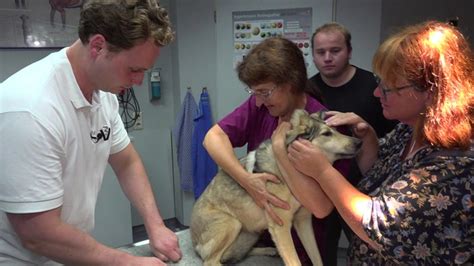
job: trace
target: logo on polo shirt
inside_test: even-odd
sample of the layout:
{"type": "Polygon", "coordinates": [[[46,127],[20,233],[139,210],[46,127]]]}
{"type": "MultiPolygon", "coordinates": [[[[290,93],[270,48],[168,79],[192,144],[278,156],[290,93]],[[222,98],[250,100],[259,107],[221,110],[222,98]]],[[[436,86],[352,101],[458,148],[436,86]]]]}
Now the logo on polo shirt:
{"type": "Polygon", "coordinates": [[[90,133],[90,137],[92,141],[92,142],[97,143],[102,140],[105,141],[106,141],[109,139],[110,135],[110,131],[111,131],[109,126],[106,125],[101,128],[103,129],[92,131],[90,133]]]}

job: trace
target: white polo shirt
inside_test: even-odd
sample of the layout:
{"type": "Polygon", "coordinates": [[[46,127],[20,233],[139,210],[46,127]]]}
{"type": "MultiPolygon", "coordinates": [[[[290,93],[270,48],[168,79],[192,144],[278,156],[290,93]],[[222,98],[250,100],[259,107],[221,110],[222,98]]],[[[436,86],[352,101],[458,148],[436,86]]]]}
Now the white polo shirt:
{"type": "Polygon", "coordinates": [[[123,150],[130,142],[119,115],[117,99],[115,95],[101,91],[95,91],[91,104],[85,99],[75,79],[65,49],[49,55],[43,59],[24,68],[12,76],[0,85],[0,264],[12,265],[39,264],[48,263],[48,259],[36,255],[23,248],[4,213],[33,213],[49,210],[62,206],[61,220],[88,233],[94,226],[94,213],[97,197],[108,160],[109,155],[123,150]]]}

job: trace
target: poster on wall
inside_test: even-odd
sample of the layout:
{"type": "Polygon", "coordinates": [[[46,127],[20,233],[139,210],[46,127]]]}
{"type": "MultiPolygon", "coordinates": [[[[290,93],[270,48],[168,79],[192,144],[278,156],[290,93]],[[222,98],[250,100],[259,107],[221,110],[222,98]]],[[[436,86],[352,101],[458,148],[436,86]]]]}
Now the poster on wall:
{"type": "Polygon", "coordinates": [[[4,0],[0,2],[0,24],[2,28],[0,32],[0,48],[59,48],[67,46],[71,44],[78,38],[77,27],[79,21],[80,11],[86,0],[4,0]]]}
{"type": "Polygon", "coordinates": [[[310,40],[312,33],[312,8],[294,8],[290,9],[283,9],[244,11],[232,12],[233,24],[233,43],[234,47],[233,62],[233,67],[235,67],[255,45],[267,38],[274,37],[283,37],[293,41],[302,50],[305,60],[306,66],[309,67],[311,60],[311,49],[310,40]]]}

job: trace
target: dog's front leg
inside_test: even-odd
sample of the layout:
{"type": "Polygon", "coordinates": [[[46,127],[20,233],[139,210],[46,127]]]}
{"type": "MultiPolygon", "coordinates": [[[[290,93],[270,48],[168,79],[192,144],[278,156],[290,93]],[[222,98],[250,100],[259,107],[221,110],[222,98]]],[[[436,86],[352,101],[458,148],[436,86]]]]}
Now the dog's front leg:
{"type": "Polygon", "coordinates": [[[280,226],[274,223],[267,214],[267,219],[269,219],[269,231],[276,246],[280,255],[284,262],[286,266],[300,266],[301,264],[294,246],[293,240],[291,234],[291,220],[284,220],[284,225],[280,226]]]}
{"type": "Polygon", "coordinates": [[[295,213],[294,221],[293,224],[298,235],[306,251],[310,258],[313,265],[315,266],[319,266],[323,265],[317,245],[315,238],[314,230],[312,224],[312,215],[306,208],[302,207],[295,213]]]}

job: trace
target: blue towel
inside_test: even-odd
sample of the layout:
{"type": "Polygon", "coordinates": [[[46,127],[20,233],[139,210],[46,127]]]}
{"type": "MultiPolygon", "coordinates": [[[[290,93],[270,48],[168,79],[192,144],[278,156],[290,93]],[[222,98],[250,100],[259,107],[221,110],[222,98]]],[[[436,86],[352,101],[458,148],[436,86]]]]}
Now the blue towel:
{"type": "Polygon", "coordinates": [[[175,127],[173,130],[173,135],[177,153],[177,159],[180,176],[180,180],[181,187],[184,191],[191,192],[193,191],[193,169],[192,144],[194,120],[197,114],[197,105],[190,89],[188,90],[183,101],[181,109],[177,119],[175,127]]]}
{"type": "Polygon", "coordinates": [[[194,169],[193,173],[194,195],[196,199],[200,196],[217,172],[217,166],[206,150],[203,146],[202,143],[207,132],[211,127],[213,123],[211,110],[210,106],[209,97],[207,90],[203,89],[200,98],[198,113],[194,121],[195,129],[194,128],[192,147],[194,169]]]}

